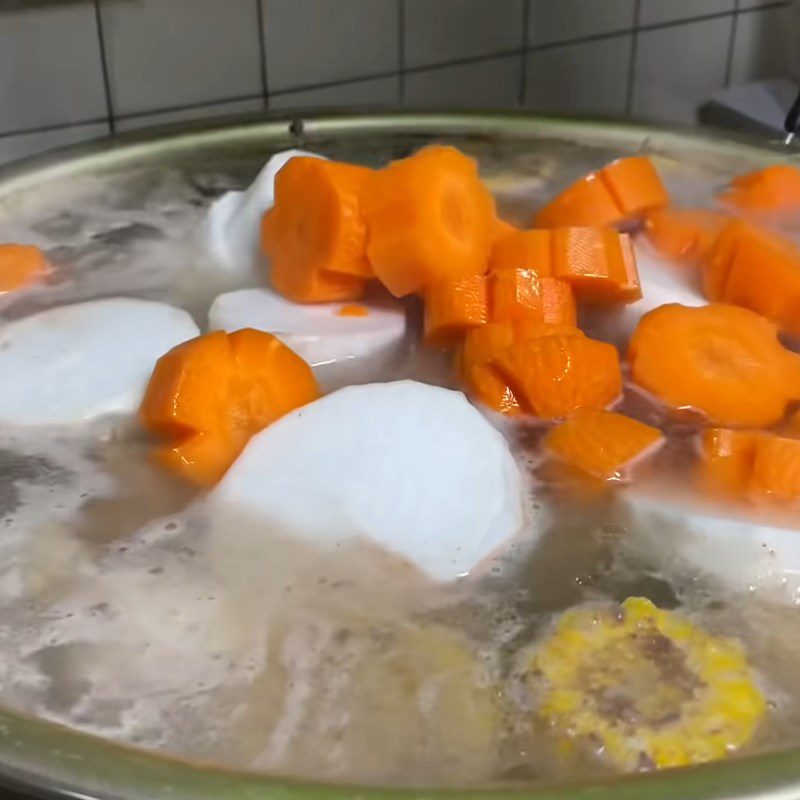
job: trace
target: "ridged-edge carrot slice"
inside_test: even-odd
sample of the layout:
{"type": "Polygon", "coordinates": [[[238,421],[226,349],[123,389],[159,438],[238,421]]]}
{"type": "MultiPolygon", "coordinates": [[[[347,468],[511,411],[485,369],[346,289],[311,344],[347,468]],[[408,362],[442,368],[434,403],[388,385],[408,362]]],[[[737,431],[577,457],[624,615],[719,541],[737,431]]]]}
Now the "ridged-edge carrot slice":
{"type": "Polygon", "coordinates": [[[15,291],[40,281],[49,274],[50,268],[44,253],[37,247],[31,245],[11,244],[0,244],[0,293],[15,291]]]}
{"type": "Polygon", "coordinates": [[[215,331],[186,342],[172,349],[158,360],[148,383],[140,409],[140,421],[146,429],[164,437],[179,438],[198,431],[217,431],[227,427],[228,419],[227,414],[235,368],[228,335],[222,331],[215,331]]]}
{"type": "Polygon", "coordinates": [[[617,302],[634,302],[642,297],[636,262],[629,236],[610,229],[573,227],[553,230],[553,276],[564,280],[570,284],[579,299],[596,303],[617,302]]]}
{"type": "Polygon", "coordinates": [[[516,231],[498,239],[493,243],[489,260],[489,270],[495,272],[504,269],[533,269],[543,277],[551,276],[553,262],[551,230],[542,229],[531,229],[533,230],[516,231]]]}
{"type": "Polygon", "coordinates": [[[757,441],[762,434],[758,432],[719,428],[713,428],[703,431],[700,441],[699,483],[703,490],[713,495],[722,496],[741,496],[745,490],[749,481],[754,461],[757,441]]]}
{"type": "Polygon", "coordinates": [[[668,204],[668,196],[650,159],[645,156],[635,156],[618,160],[574,183],[538,212],[534,219],[534,226],[551,228],[575,226],[598,227],[615,226],[641,217],[650,209],[668,204]]]}
{"type": "Polygon", "coordinates": [[[545,450],[567,464],[592,476],[603,480],[621,477],[621,473],[636,461],[655,452],[664,443],[664,436],[660,430],[621,414],[605,411],[583,408],[574,412],[563,422],[545,436],[543,443],[545,450]]]}
{"type": "Polygon", "coordinates": [[[719,195],[719,200],[738,209],[749,212],[775,212],[792,210],[800,207],[800,169],[794,166],[785,164],[777,164],[766,168],[735,177],[731,182],[730,188],[719,195]]]}
{"type": "Polygon", "coordinates": [[[575,299],[568,283],[552,278],[541,278],[536,271],[527,269],[503,269],[489,273],[488,277],[489,297],[489,316],[492,322],[504,322],[530,318],[545,323],[560,325],[575,325],[577,315],[575,299]]]}
{"type": "Polygon", "coordinates": [[[430,146],[405,159],[397,161],[378,171],[365,187],[362,198],[362,206],[369,233],[367,253],[376,275],[395,297],[425,290],[442,278],[485,273],[495,220],[493,197],[479,179],[475,161],[450,146],[430,146]]]}
{"type": "Polygon", "coordinates": [[[651,243],[663,255],[674,260],[689,263],[698,263],[706,257],[729,217],[719,212],[707,209],[686,209],[671,207],[651,209],[645,216],[645,230],[651,243]]]}
{"type": "Polygon", "coordinates": [[[727,278],[722,289],[722,299],[726,302],[748,308],[778,323],[781,328],[789,333],[800,334],[800,249],[789,239],[749,224],[742,224],[736,228],[738,239],[727,272],[727,278]]]}
{"type": "Polygon", "coordinates": [[[795,501],[800,499],[800,440],[770,435],[760,437],[757,442],[748,487],[748,494],[754,498],[764,498],[780,501],[795,501]]]}
{"type": "Polygon", "coordinates": [[[510,223],[495,216],[492,221],[491,238],[492,243],[493,243],[510,234],[519,231],[516,227],[510,223]]]}
{"type": "Polygon", "coordinates": [[[264,215],[261,232],[262,249],[270,260],[272,282],[276,289],[290,299],[300,302],[322,302],[357,298],[362,293],[364,280],[374,276],[366,256],[366,227],[362,218],[360,197],[364,185],[373,174],[372,170],[358,166],[309,157],[297,157],[290,160],[278,173],[275,180],[275,206],[264,215]]]}
{"type": "Polygon", "coordinates": [[[668,304],[655,309],[642,317],[630,341],[628,357],[633,381],[673,408],[691,408],[705,413],[713,424],[728,427],[764,427],[776,423],[783,417],[788,401],[799,393],[795,375],[787,371],[787,352],[779,343],[775,324],[746,309],[722,304],[691,308],[675,304],[668,304]]]}
{"type": "Polygon", "coordinates": [[[425,294],[425,339],[427,343],[441,345],[449,343],[455,340],[471,328],[488,322],[488,307],[486,278],[480,274],[453,278],[445,278],[433,285],[425,294]]]}
{"type": "Polygon", "coordinates": [[[618,399],[622,392],[622,380],[618,354],[615,348],[608,344],[579,336],[554,335],[541,337],[513,344],[497,360],[497,367],[524,408],[529,409],[537,416],[548,419],[564,417],[579,408],[604,409],[618,399]]]}
{"type": "Polygon", "coordinates": [[[311,368],[271,334],[249,328],[230,334],[218,331],[201,336],[177,346],[159,359],[148,384],[140,411],[140,419],[146,429],[173,442],[154,449],[154,459],[198,484],[207,485],[217,480],[237,456],[250,436],[286,413],[319,397],[319,390],[311,368]]]}

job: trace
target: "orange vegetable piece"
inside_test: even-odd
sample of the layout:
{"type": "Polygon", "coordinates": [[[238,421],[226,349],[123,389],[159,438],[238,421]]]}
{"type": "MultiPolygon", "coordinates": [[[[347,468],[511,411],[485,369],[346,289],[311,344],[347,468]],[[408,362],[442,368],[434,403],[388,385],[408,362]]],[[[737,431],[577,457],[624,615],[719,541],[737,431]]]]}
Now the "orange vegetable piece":
{"type": "Polygon", "coordinates": [[[341,307],[336,312],[337,316],[348,317],[365,317],[369,316],[369,310],[366,306],[358,304],[349,304],[341,307]]]}
{"type": "Polygon", "coordinates": [[[538,212],[534,219],[534,226],[552,228],[573,226],[590,227],[616,226],[642,217],[648,210],[666,205],[668,201],[668,195],[650,159],[645,156],[636,156],[617,160],[599,170],[588,175],[574,183],[538,212]]]}
{"type": "Polygon", "coordinates": [[[665,440],[660,430],[621,414],[600,410],[581,408],[572,413],[564,422],[553,429],[544,437],[543,446],[549,453],[571,466],[599,479],[606,480],[620,477],[623,470],[637,460],[654,452],[665,440]]]}
{"type": "Polygon", "coordinates": [[[372,170],[358,166],[308,157],[297,157],[290,160],[279,172],[275,180],[275,205],[263,216],[261,232],[262,249],[271,262],[271,278],[275,289],[289,299],[299,302],[319,302],[354,299],[363,294],[365,280],[374,276],[366,256],[367,232],[361,213],[360,197],[363,186],[373,174],[372,170]]]}
{"type": "Polygon", "coordinates": [[[699,478],[702,488],[712,494],[730,496],[741,496],[745,491],[749,481],[753,466],[757,444],[761,435],[757,432],[736,430],[721,428],[711,428],[703,432],[700,444],[701,458],[699,472],[699,478]]]}
{"type": "Polygon", "coordinates": [[[777,322],[783,330],[800,335],[800,249],[791,240],[749,223],[740,221],[726,226],[720,237],[720,241],[710,255],[706,265],[705,291],[723,301],[748,308],[777,322]]]}
{"type": "Polygon", "coordinates": [[[493,244],[489,261],[489,268],[493,273],[503,269],[533,269],[543,277],[551,275],[553,263],[552,244],[552,232],[543,228],[512,232],[496,240],[493,244]]]}
{"type": "Polygon", "coordinates": [[[511,323],[489,323],[470,330],[466,335],[458,359],[459,374],[470,394],[490,408],[506,415],[515,415],[520,413],[520,406],[513,392],[495,366],[495,359],[514,342],[514,328],[511,323]]]}
{"type": "Polygon", "coordinates": [[[575,325],[577,314],[574,296],[568,283],[552,278],[540,278],[537,272],[527,269],[503,269],[489,274],[489,297],[490,317],[493,322],[503,322],[529,318],[546,323],[560,325],[575,325]]]}
{"type": "Polygon", "coordinates": [[[705,413],[713,424],[728,427],[765,427],[776,423],[783,417],[788,401],[800,395],[795,364],[798,357],[782,347],[778,340],[776,324],[746,309],[724,304],[711,304],[697,309],[668,303],[644,315],[631,338],[628,355],[633,381],[673,408],[691,408],[705,413]]]}
{"type": "Polygon", "coordinates": [[[718,196],[720,201],[744,211],[753,212],[774,212],[792,210],[800,208],[800,169],[794,166],[785,164],[777,164],[736,177],[731,182],[730,188],[718,196]]]}
{"type": "Polygon", "coordinates": [[[642,297],[635,258],[629,236],[610,229],[577,227],[553,230],[553,275],[568,282],[580,300],[599,303],[612,302],[634,302],[642,297]]]}
{"type": "Polygon", "coordinates": [[[705,209],[683,209],[669,207],[652,209],[645,215],[645,229],[652,244],[662,255],[675,260],[687,262],[698,262],[704,259],[711,249],[729,217],[719,212],[705,209]]]}
{"type": "Polygon", "coordinates": [[[565,417],[578,408],[604,409],[618,399],[622,392],[622,379],[618,354],[613,346],[581,336],[571,335],[548,335],[513,344],[502,353],[496,361],[498,369],[505,379],[524,410],[546,419],[565,417]]]}
{"type": "Polygon", "coordinates": [[[800,440],[770,435],[759,438],[757,444],[748,486],[750,497],[782,501],[791,501],[800,499],[800,440]]]}
{"type": "Polygon", "coordinates": [[[50,268],[43,252],[37,247],[31,245],[11,244],[0,244],[0,293],[18,290],[40,281],[50,272],[50,268]]]}
{"type": "Polygon", "coordinates": [[[425,295],[425,341],[431,344],[445,344],[454,340],[471,328],[486,323],[488,319],[488,311],[486,278],[481,275],[470,275],[461,277],[442,279],[431,287],[425,295]]]}
{"type": "Polygon", "coordinates": [[[365,187],[362,198],[362,207],[369,233],[367,255],[377,276],[394,296],[398,297],[424,291],[445,277],[453,278],[482,274],[486,271],[495,218],[493,197],[479,179],[476,162],[451,146],[429,146],[407,158],[397,161],[378,171],[365,187]]]}
{"type": "Polygon", "coordinates": [[[518,231],[516,227],[510,223],[495,216],[492,223],[491,238],[493,243],[497,241],[505,236],[518,231]]]}
{"type": "Polygon", "coordinates": [[[171,442],[157,448],[154,453],[155,460],[203,487],[214,484],[235,460],[251,436],[288,412],[319,397],[320,392],[310,366],[271,334],[251,329],[244,329],[231,334],[216,331],[188,341],[174,348],[159,359],[148,384],[140,411],[140,420],[146,429],[171,442]]]}

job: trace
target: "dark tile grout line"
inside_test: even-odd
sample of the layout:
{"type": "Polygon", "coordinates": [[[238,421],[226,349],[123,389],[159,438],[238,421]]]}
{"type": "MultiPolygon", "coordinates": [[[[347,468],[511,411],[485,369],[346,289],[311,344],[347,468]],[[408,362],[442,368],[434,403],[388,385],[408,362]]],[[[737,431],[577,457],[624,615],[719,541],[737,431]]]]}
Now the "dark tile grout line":
{"type": "MultiPolygon", "coordinates": [[[[728,17],[734,18],[739,15],[790,6],[789,0],[781,0],[746,9],[738,8],[739,0],[737,0],[735,10],[667,22],[616,30],[567,40],[560,40],[543,44],[497,51],[491,53],[410,67],[404,66],[402,72],[386,71],[340,80],[305,84],[269,92],[268,96],[280,96],[308,90],[330,88],[360,83],[371,80],[397,76],[402,80],[403,75],[439,70],[454,66],[466,65],[518,55],[524,60],[527,54],[550,50],[566,46],[615,38],[625,35],[632,35],[635,41],[638,33],[728,17]]],[[[57,124],[0,132],[0,139],[18,135],[41,133],[106,122],[114,133],[114,122],[124,120],[240,102],[262,98],[261,94],[251,94],[220,100],[214,100],[131,113],[118,114],[111,117],[76,121],[68,124],[57,124]]],[[[109,85],[107,104],[112,108],[109,85]]],[[[95,8],[99,10],[99,0],[94,0],[95,8]]],[[[400,6],[404,6],[404,0],[399,0],[400,6]]],[[[641,0],[636,0],[637,10],[641,0]]]]}
{"type": "Polygon", "coordinates": [[[525,102],[525,98],[527,91],[527,54],[530,43],[529,38],[530,0],[524,0],[522,11],[522,51],[520,61],[520,70],[517,102],[518,106],[523,106],[525,102]]]}
{"type": "Polygon", "coordinates": [[[736,38],[738,27],[738,22],[740,7],[740,0],[735,0],[734,11],[734,15],[731,22],[731,27],[727,52],[726,57],[726,61],[724,81],[725,88],[729,88],[731,79],[736,38]]]}
{"type": "Polygon", "coordinates": [[[399,104],[404,104],[405,100],[405,76],[406,72],[405,63],[406,32],[405,27],[405,0],[397,0],[397,9],[398,17],[397,21],[398,27],[398,94],[399,104]]]}
{"type": "Polygon", "coordinates": [[[104,93],[107,111],[107,121],[109,128],[109,132],[113,135],[116,131],[116,118],[114,112],[107,57],[100,4],[100,0],[94,0],[94,11],[100,58],[104,93]]]}
{"type": "Polygon", "coordinates": [[[638,50],[638,36],[640,28],[641,8],[641,0],[635,0],[633,22],[633,28],[629,53],[629,60],[626,91],[625,110],[626,115],[630,115],[632,111],[634,90],[635,86],[635,68],[638,50]]]}
{"type": "Polygon", "coordinates": [[[265,109],[269,108],[268,78],[266,52],[264,17],[262,4],[261,0],[254,0],[256,8],[256,12],[258,29],[258,36],[260,60],[260,74],[264,107],[265,109]]]}

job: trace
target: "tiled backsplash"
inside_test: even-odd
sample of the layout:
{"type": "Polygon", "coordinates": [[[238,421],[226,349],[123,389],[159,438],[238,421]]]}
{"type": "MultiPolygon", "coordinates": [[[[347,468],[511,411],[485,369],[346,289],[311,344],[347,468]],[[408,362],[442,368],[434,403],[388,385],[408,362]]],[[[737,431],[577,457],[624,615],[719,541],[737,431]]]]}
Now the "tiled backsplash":
{"type": "Polygon", "coordinates": [[[81,0],[52,4],[17,3],[5,11],[0,0],[0,162],[105,134],[167,122],[264,109],[321,106],[512,107],[683,122],[694,121],[697,107],[714,91],[735,82],[786,75],[794,12],[788,0],[383,0],[81,0]]]}

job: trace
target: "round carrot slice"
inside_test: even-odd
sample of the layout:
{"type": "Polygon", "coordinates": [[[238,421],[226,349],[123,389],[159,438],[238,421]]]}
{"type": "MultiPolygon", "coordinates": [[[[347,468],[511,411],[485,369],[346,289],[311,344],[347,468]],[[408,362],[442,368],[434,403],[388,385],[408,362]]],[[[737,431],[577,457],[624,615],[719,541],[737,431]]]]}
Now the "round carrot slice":
{"type": "Polygon", "coordinates": [[[354,299],[363,294],[364,280],[373,276],[366,254],[366,228],[361,215],[360,196],[363,186],[373,173],[368,168],[310,157],[297,157],[290,160],[279,172],[275,180],[275,205],[263,217],[261,235],[262,249],[271,262],[272,285],[283,295],[298,302],[321,302],[354,299]]]}
{"type": "Polygon", "coordinates": [[[606,411],[582,408],[570,415],[566,421],[549,432],[543,440],[544,448],[557,458],[573,467],[602,480],[622,478],[622,472],[636,461],[654,453],[664,443],[664,437],[660,430],[621,414],[606,411]]]}
{"type": "Polygon", "coordinates": [[[784,164],[778,164],[736,177],[731,182],[730,188],[718,197],[722,202],[747,212],[773,212],[793,210],[800,207],[800,170],[795,166],[784,164]]]}
{"type": "Polygon", "coordinates": [[[546,419],[564,417],[579,408],[605,409],[618,399],[622,392],[622,378],[617,350],[613,346],[578,335],[550,335],[515,343],[504,351],[496,361],[497,366],[524,410],[546,419]]]}
{"type": "Polygon", "coordinates": [[[402,296],[423,291],[443,278],[482,274],[486,271],[495,218],[493,197],[479,179],[475,161],[450,146],[430,146],[407,158],[394,162],[376,173],[364,187],[362,208],[369,234],[367,254],[375,273],[394,296],[402,296]]]}
{"type": "Polygon", "coordinates": [[[650,241],[661,254],[669,258],[684,262],[699,262],[707,255],[728,218],[722,213],[705,209],[682,209],[669,207],[652,209],[645,216],[645,230],[650,241]]]}
{"type": "Polygon", "coordinates": [[[773,323],[746,309],[720,304],[692,308],[673,303],[655,309],[642,317],[631,339],[628,354],[633,381],[675,409],[691,408],[705,413],[713,424],[730,427],[764,427],[776,423],[783,417],[788,401],[800,394],[794,368],[789,369],[795,357],[782,347],[777,338],[777,328],[773,323]]]}
{"type": "Polygon", "coordinates": [[[0,293],[15,291],[40,281],[51,271],[44,253],[38,248],[32,245],[10,244],[0,244],[0,293]]]}
{"type": "Polygon", "coordinates": [[[147,430],[172,441],[155,449],[154,456],[157,461],[199,485],[210,485],[217,481],[239,454],[251,436],[288,412],[318,398],[320,394],[313,372],[305,362],[271,334],[251,329],[244,329],[231,334],[216,330],[175,347],[159,359],[148,384],[140,411],[140,420],[147,430]]]}

